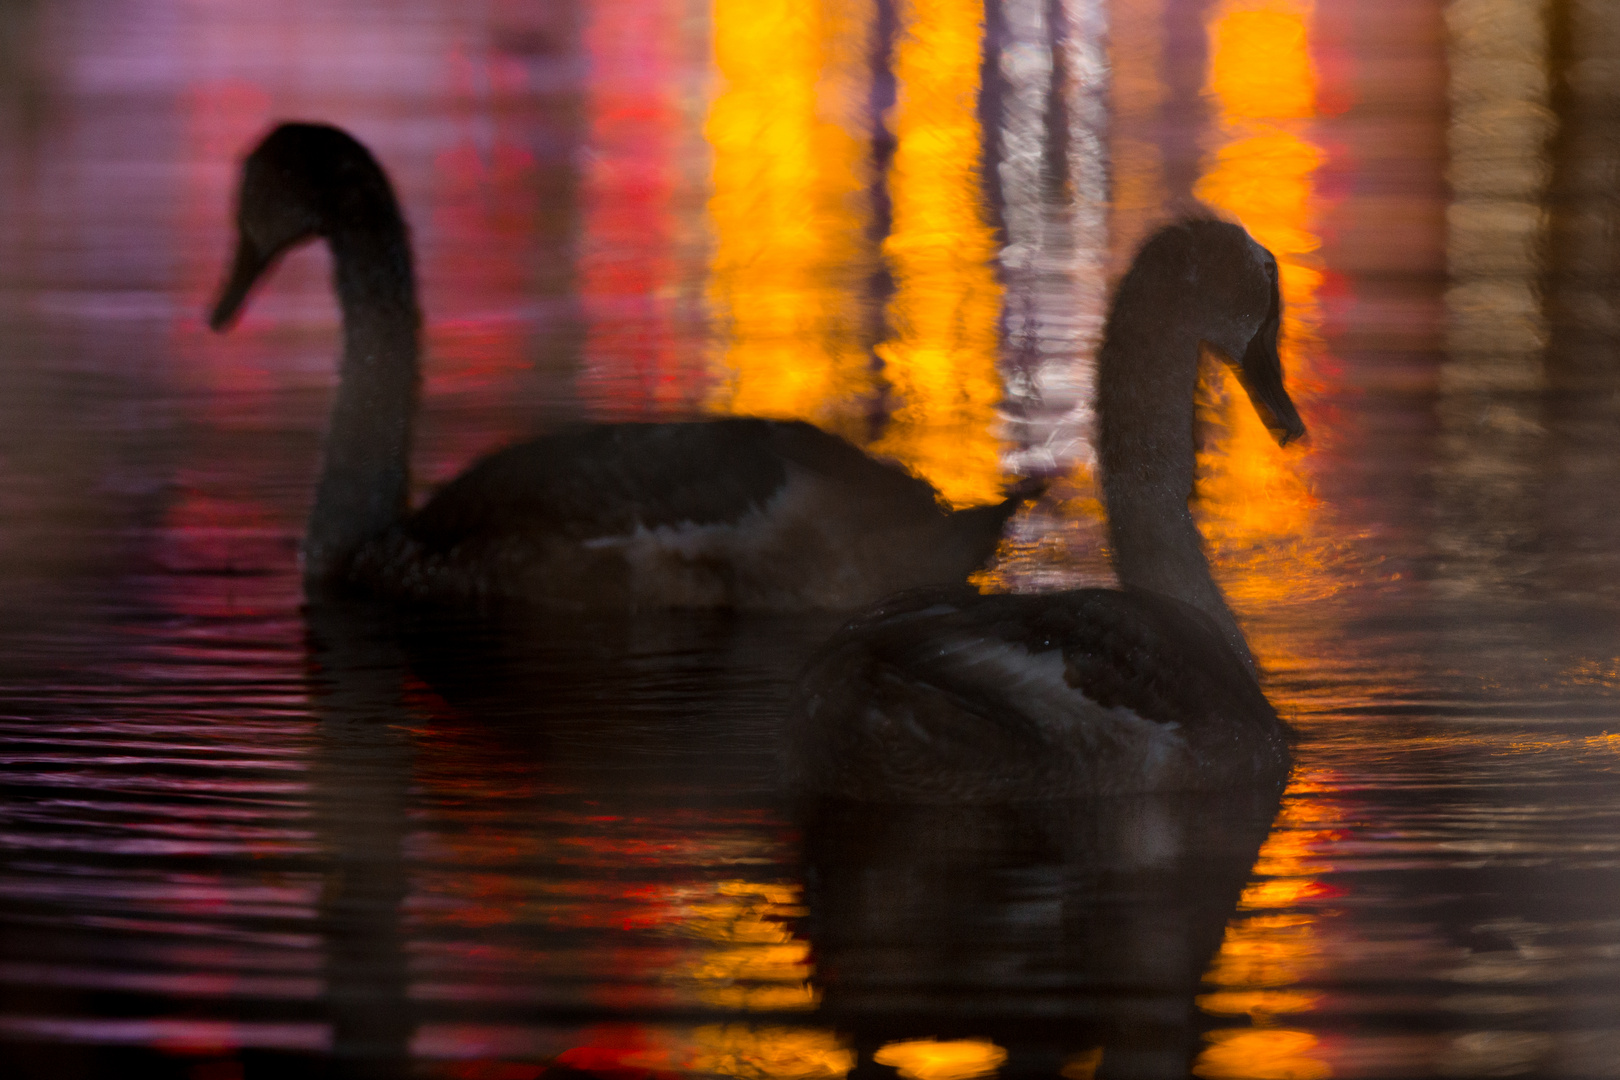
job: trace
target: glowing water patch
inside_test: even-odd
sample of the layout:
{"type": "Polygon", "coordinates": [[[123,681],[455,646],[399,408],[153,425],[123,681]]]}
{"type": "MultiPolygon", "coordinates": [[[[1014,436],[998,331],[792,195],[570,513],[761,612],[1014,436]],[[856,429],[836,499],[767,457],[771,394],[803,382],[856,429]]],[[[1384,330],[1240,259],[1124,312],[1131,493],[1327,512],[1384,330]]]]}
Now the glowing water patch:
{"type": "Polygon", "coordinates": [[[956,1040],[950,1041],[916,1040],[886,1044],[874,1054],[874,1063],[894,1067],[905,1080],[965,1080],[992,1075],[1007,1058],[1007,1051],[986,1040],[956,1040]]]}
{"type": "Polygon", "coordinates": [[[982,5],[974,0],[913,0],[903,7],[903,36],[895,47],[894,70],[901,89],[894,124],[897,145],[889,177],[894,226],[883,248],[897,286],[887,312],[892,337],[878,348],[886,379],[900,405],[877,447],[934,484],[951,504],[959,506],[997,501],[1002,495],[1001,442],[994,430],[1002,388],[996,365],[1002,292],[992,267],[997,245],[983,212],[981,192],[981,127],[976,110],[981,59],[982,5]]]}

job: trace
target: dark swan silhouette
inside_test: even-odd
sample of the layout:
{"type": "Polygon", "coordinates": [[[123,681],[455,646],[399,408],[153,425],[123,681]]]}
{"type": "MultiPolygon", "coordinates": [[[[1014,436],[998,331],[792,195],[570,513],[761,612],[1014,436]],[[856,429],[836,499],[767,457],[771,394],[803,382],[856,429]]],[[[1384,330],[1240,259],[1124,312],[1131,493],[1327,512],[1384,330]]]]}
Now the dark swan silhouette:
{"type": "Polygon", "coordinates": [[[965,587],[915,590],[884,601],[850,621],[812,660],[801,679],[788,752],[788,769],[802,788],[870,802],[987,802],[1181,790],[1206,790],[1277,779],[1288,772],[1290,733],[1260,689],[1245,639],[1214,581],[1188,504],[1195,478],[1195,391],[1201,346],[1208,345],[1234,365],[1253,405],[1281,444],[1302,436],[1305,429],[1283,384],[1277,341],[1281,309],[1276,260],[1238,225],[1199,219],[1166,227],[1147,241],[1117,289],[1099,355],[1099,453],[1113,561],[1123,588],[1022,595],[980,595],[965,587]]]}
{"type": "Polygon", "coordinates": [[[409,460],[419,384],[420,319],[408,232],[386,174],[363,145],[333,126],[284,123],[265,138],[242,165],[235,260],[209,319],[216,331],[232,324],[252,287],[289,247],[319,236],[330,244],[345,336],[340,381],[302,555],[306,589],[465,605],[507,601],[570,608],[705,607],[775,610],[856,608],[900,588],[962,580],[992,556],[1006,519],[1038,489],[1027,484],[998,505],[948,512],[930,485],[807,423],[750,418],[581,426],[500,450],[475,463],[414,513],[409,510],[409,460]]]}

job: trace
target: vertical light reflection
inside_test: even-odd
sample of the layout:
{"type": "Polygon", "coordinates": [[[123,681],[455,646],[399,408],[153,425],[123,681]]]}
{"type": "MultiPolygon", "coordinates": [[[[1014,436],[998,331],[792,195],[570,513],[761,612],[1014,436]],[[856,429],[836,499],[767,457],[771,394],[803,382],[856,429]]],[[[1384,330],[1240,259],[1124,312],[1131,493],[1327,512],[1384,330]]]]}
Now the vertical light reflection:
{"type": "Polygon", "coordinates": [[[1005,342],[1006,410],[1013,424],[1008,434],[1019,447],[1008,455],[1007,464],[1016,471],[1049,473],[1074,463],[1090,467],[1094,355],[1104,316],[1108,201],[1106,144],[1108,67],[1102,44],[1106,37],[1105,10],[1100,0],[1002,0],[998,72],[1001,103],[996,170],[1006,242],[1000,256],[1005,292],[1005,342]]]}
{"type": "Polygon", "coordinates": [[[1259,853],[1253,872],[1255,880],[1246,888],[1204,981],[1213,990],[1198,997],[1198,1006],[1213,1016],[1248,1016],[1251,1026],[1212,1030],[1192,1072],[1197,1076],[1225,1080],[1313,1080],[1333,1075],[1318,1038],[1311,1033],[1282,1026],[1288,1016],[1313,1011],[1320,995],[1295,988],[1318,971],[1324,962],[1317,936],[1316,917],[1299,908],[1302,903],[1331,893],[1318,878],[1332,869],[1323,856],[1341,836],[1326,824],[1337,815],[1323,797],[1336,789],[1331,775],[1306,771],[1296,777],[1272,831],[1259,853]]]}
{"type": "Polygon", "coordinates": [[[874,388],[864,293],[874,265],[864,202],[870,183],[860,87],[869,79],[865,49],[870,12],[860,0],[716,0],[713,9],[715,63],[725,88],[711,105],[705,129],[713,154],[713,191],[708,207],[715,236],[708,294],[722,344],[713,407],[723,412],[805,419],[855,434],[869,408],[874,388]]]}
{"type": "MultiPolygon", "coordinates": [[[[220,492],[211,468],[182,469],[173,481],[174,496],[167,505],[158,556],[166,566],[194,573],[241,565],[259,565],[285,535],[275,508],[238,483],[227,495],[220,492]]],[[[233,163],[241,151],[241,140],[266,127],[271,97],[262,87],[243,79],[195,83],[182,97],[186,195],[178,230],[186,237],[206,236],[229,211],[235,177],[233,163]]],[[[210,427],[236,427],[256,410],[242,407],[242,400],[277,388],[276,351],[265,325],[254,321],[244,328],[240,351],[227,356],[209,346],[201,324],[202,300],[193,311],[182,311],[170,331],[172,353],[184,366],[184,380],[199,392],[201,414],[210,427]]],[[[266,610],[233,593],[223,595],[211,582],[208,588],[188,592],[171,588],[164,600],[185,614],[215,616],[266,610]]],[[[218,285],[219,254],[198,243],[181,245],[180,292],[184,297],[206,297],[218,285]]]]}
{"type": "Polygon", "coordinates": [[[527,93],[527,77],[521,65],[487,46],[468,41],[451,45],[445,66],[448,93],[458,114],[458,138],[433,158],[434,188],[429,228],[434,240],[430,268],[438,309],[455,314],[434,319],[427,325],[425,391],[429,395],[486,387],[505,381],[528,369],[526,323],[511,310],[522,303],[528,290],[540,198],[538,165],[534,155],[520,144],[518,133],[500,117],[501,106],[527,93]]]}
{"type": "Polygon", "coordinates": [[[1523,572],[1529,564],[1523,551],[1539,530],[1537,457],[1543,439],[1535,395],[1545,382],[1542,356],[1547,334],[1538,281],[1546,243],[1547,142],[1555,124],[1549,101],[1547,5],[1537,0],[1455,0],[1446,9],[1451,110],[1447,141],[1453,201],[1447,210],[1447,358],[1440,371],[1441,458],[1437,472],[1440,525],[1434,541],[1442,560],[1437,585],[1450,592],[1470,592],[1523,572]]]}
{"type": "Polygon", "coordinates": [[[583,225],[578,262],[578,286],[587,326],[579,393],[595,416],[618,420],[695,410],[707,394],[709,379],[703,357],[683,329],[694,317],[695,297],[687,295],[688,227],[682,220],[686,159],[695,156],[683,136],[688,123],[682,99],[681,48],[687,0],[634,3],[599,0],[588,5],[582,44],[591,69],[587,85],[587,147],[581,193],[583,225]]]}
{"type": "Polygon", "coordinates": [[[902,32],[894,52],[894,69],[900,92],[894,120],[896,147],[888,181],[893,212],[892,231],[882,247],[897,286],[887,311],[892,337],[877,349],[897,407],[877,448],[933,483],[951,504],[962,505],[994,501],[1001,496],[1001,443],[995,429],[1001,386],[996,366],[1002,291],[994,275],[995,239],[981,206],[981,128],[977,115],[983,25],[982,0],[908,0],[902,7],[902,32]]]}
{"type": "MultiPolygon", "coordinates": [[[[1320,272],[1313,257],[1320,240],[1311,230],[1312,175],[1324,157],[1305,127],[1315,111],[1316,74],[1308,43],[1312,0],[1225,0],[1211,16],[1208,91],[1217,107],[1216,144],[1193,191],[1207,204],[1235,217],[1278,258],[1284,307],[1282,357],[1291,393],[1297,398],[1312,385],[1309,345],[1314,342],[1320,272]]],[[[1205,534],[1215,550],[1241,551],[1262,543],[1297,540],[1308,525],[1314,500],[1296,454],[1279,448],[1224,365],[1210,385],[1210,437],[1200,457],[1199,500],[1205,534]]],[[[1227,587],[1237,603],[1298,594],[1308,553],[1295,544],[1288,573],[1245,574],[1227,587]]]]}
{"type": "MultiPolygon", "coordinates": [[[[236,164],[251,139],[268,128],[272,114],[270,93],[257,83],[236,79],[198,82],[181,96],[186,146],[185,192],[179,228],[187,238],[211,236],[230,215],[236,181],[236,164]]],[[[227,355],[211,347],[202,324],[204,302],[219,285],[222,253],[198,242],[179,247],[184,257],[178,288],[187,299],[195,298],[196,311],[183,311],[172,330],[173,353],[186,364],[185,378],[193,387],[207,392],[202,395],[211,423],[221,423],[231,414],[219,396],[228,391],[262,391],[274,386],[275,355],[267,336],[267,326],[259,319],[245,319],[235,332],[237,346],[227,355]]]]}
{"type": "Polygon", "coordinates": [[[1613,178],[1620,174],[1620,70],[1611,60],[1620,54],[1620,6],[1605,0],[1573,0],[1549,11],[1549,51],[1555,63],[1554,91],[1558,125],[1549,156],[1546,305],[1550,333],[1545,375],[1549,389],[1544,481],[1538,494],[1544,512],[1540,536],[1551,584],[1579,593],[1609,573],[1602,563],[1620,548],[1620,527],[1605,501],[1589,499],[1589,491],[1613,487],[1620,451],[1611,417],[1617,383],[1614,359],[1620,340],[1620,298],[1613,284],[1620,276],[1620,201],[1613,178]]]}
{"type": "MultiPolygon", "coordinates": [[[[1290,390],[1297,397],[1311,382],[1308,345],[1313,341],[1320,273],[1312,258],[1320,242],[1311,229],[1313,174],[1324,156],[1305,126],[1315,113],[1316,73],[1310,50],[1311,0],[1223,0],[1209,21],[1210,53],[1207,89],[1216,107],[1216,141],[1193,192],[1205,203],[1236,218],[1278,258],[1285,313],[1281,347],[1290,390]]],[[[1205,981],[1220,989],[1199,999],[1205,1011],[1218,1015],[1248,1015],[1251,1025],[1211,1031],[1193,1072],[1200,1077],[1309,1080],[1332,1075],[1313,1034],[1276,1025],[1274,1017],[1310,1011],[1315,997],[1289,989],[1316,965],[1315,915],[1290,908],[1317,889],[1312,859],[1324,838],[1309,825],[1325,812],[1311,794],[1323,786],[1299,777],[1255,868],[1259,881],[1247,889],[1205,981]]],[[[1291,543],[1285,568],[1268,559],[1260,570],[1226,583],[1235,602],[1293,597],[1322,572],[1298,541],[1308,526],[1314,501],[1294,456],[1279,449],[1230,373],[1221,364],[1203,402],[1210,435],[1200,456],[1199,507],[1205,532],[1215,551],[1229,553],[1262,544],[1291,543]]]]}
{"type": "Polygon", "coordinates": [[[1164,0],[1138,0],[1114,5],[1109,29],[1110,101],[1114,127],[1108,146],[1112,169],[1111,246],[1114,256],[1111,275],[1121,274],[1149,230],[1160,217],[1167,196],[1162,155],[1156,143],[1146,136],[1157,127],[1160,111],[1168,96],[1163,76],[1164,0]]]}

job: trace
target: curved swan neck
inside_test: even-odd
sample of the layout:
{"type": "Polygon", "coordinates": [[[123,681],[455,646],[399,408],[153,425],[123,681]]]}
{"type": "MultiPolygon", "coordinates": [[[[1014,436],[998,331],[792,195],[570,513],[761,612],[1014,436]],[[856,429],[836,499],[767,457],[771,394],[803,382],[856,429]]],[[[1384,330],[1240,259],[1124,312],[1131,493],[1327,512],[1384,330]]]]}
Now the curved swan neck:
{"type": "Polygon", "coordinates": [[[1113,561],[1122,585],[1143,588],[1193,604],[1211,618],[1234,650],[1251,668],[1255,665],[1245,639],[1212,576],[1200,534],[1189,508],[1196,474],[1195,399],[1201,342],[1196,320],[1199,313],[1188,282],[1161,265],[1135,268],[1121,284],[1100,351],[1098,379],[1099,452],[1113,561]]]}
{"type": "Polygon", "coordinates": [[[418,397],[420,321],[408,235],[396,209],[390,207],[366,223],[330,234],[336,289],[342,311],[344,347],[338,389],[326,442],[322,471],[303,549],[303,569],[306,580],[328,580],[341,575],[357,551],[395,525],[408,510],[412,426],[418,397]]]}

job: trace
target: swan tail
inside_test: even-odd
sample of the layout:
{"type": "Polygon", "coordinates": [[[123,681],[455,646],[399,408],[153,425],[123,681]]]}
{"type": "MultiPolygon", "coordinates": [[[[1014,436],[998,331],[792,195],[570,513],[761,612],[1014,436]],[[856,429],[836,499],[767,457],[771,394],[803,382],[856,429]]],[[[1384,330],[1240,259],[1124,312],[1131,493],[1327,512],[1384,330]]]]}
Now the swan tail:
{"type": "Polygon", "coordinates": [[[981,564],[993,554],[1001,539],[1006,522],[1026,504],[1040,497],[1051,483],[1046,478],[1033,477],[1021,480],[1007,489],[1007,496],[1002,502],[952,512],[951,523],[958,536],[962,537],[974,551],[980,553],[977,562],[981,564]]]}

